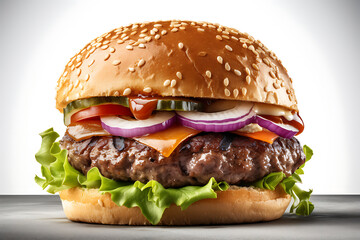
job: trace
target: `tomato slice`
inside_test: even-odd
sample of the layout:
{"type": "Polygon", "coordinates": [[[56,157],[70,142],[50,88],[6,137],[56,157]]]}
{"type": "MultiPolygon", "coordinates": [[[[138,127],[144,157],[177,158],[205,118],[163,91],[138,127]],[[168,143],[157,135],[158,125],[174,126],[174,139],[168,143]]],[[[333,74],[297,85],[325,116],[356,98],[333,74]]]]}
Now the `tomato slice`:
{"type": "Polygon", "coordinates": [[[85,119],[102,116],[111,115],[119,115],[132,116],[132,114],[129,108],[120,105],[112,104],[105,104],[101,105],[96,105],[82,110],[76,113],[71,116],[71,123],[77,122],[85,119]]]}

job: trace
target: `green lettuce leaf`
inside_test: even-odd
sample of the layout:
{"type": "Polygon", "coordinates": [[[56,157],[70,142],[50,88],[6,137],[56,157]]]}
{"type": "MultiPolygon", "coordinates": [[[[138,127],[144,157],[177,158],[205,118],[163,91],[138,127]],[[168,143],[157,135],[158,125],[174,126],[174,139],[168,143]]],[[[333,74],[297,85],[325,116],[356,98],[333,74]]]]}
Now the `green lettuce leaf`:
{"type": "Polygon", "coordinates": [[[305,145],[304,144],[303,150],[305,154],[306,158],[305,163],[298,168],[291,176],[287,177],[284,173],[280,172],[271,173],[260,180],[250,185],[260,188],[274,190],[279,184],[284,190],[287,193],[294,199],[293,203],[290,209],[290,213],[295,213],[298,215],[306,216],[311,214],[314,208],[314,204],[310,202],[310,196],[313,190],[306,191],[301,189],[297,184],[302,182],[302,181],[299,175],[304,174],[303,168],[306,162],[310,160],[313,154],[313,152],[311,148],[305,145]]]}
{"type": "Polygon", "coordinates": [[[98,188],[101,193],[105,193],[109,192],[113,201],[120,206],[125,206],[129,208],[136,206],[140,208],[143,215],[148,219],[151,224],[157,224],[160,220],[165,209],[169,207],[171,204],[175,204],[183,210],[195,202],[204,199],[217,197],[216,191],[223,191],[227,190],[229,186],[226,182],[218,182],[212,177],[205,186],[188,186],[180,188],[165,188],[159,183],[153,180],[145,184],[138,181],[134,182],[127,182],[115,181],[102,176],[97,168],[93,168],[89,170],[86,176],[73,168],[69,163],[67,159],[67,150],[62,150],[59,145],[59,142],[55,142],[59,135],[51,128],[40,134],[42,141],[41,148],[35,156],[36,160],[41,164],[41,173],[43,178],[35,175],[35,182],[50,193],[55,193],[67,189],[75,187],[90,188],[98,188]]]}

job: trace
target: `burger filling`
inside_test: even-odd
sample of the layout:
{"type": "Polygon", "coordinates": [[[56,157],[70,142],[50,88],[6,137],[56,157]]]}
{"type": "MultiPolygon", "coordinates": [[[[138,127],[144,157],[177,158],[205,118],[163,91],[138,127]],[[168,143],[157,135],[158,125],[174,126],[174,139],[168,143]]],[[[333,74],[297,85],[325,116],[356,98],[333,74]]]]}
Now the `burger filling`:
{"type": "Polygon", "coordinates": [[[186,98],[169,98],[136,96],[128,97],[119,97],[97,97],[76,100],[68,104],[64,111],[64,119],[67,130],[61,142],[54,142],[59,135],[51,129],[41,133],[43,140],[42,147],[35,157],[42,166],[42,178],[36,176],[36,182],[51,193],[74,187],[89,188],[97,188],[103,193],[110,193],[114,202],[119,205],[129,207],[138,206],[146,218],[153,224],[157,224],[166,208],[174,203],[184,209],[194,202],[203,199],[216,197],[216,191],[225,191],[230,185],[249,186],[272,190],[279,186],[295,199],[290,211],[302,215],[309,215],[314,208],[309,199],[312,191],[303,191],[295,184],[301,181],[299,175],[303,173],[302,167],[311,157],[313,151],[306,146],[302,149],[300,143],[294,136],[300,134],[304,128],[302,120],[298,114],[280,107],[260,103],[233,101],[186,98]]]}

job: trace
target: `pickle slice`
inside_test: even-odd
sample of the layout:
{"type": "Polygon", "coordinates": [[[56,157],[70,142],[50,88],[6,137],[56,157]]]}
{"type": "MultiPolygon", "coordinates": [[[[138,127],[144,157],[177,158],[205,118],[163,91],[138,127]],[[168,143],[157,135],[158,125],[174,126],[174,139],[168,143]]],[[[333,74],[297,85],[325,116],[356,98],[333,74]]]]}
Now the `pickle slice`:
{"type": "MultiPolygon", "coordinates": [[[[84,99],[75,100],[67,105],[64,109],[64,122],[67,127],[71,122],[71,116],[75,113],[81,110],[92,106],[104,104],[118,104],[129,108],[129,101],[128,97],[120,96],[118,97],[95,97],[84,99]]],[[[190,99],[182,98],[173,98],[175,99],[167,98],[159,98],[155,110],[164,111],[200,111],[204,108],[202,102],[190,99]]]]}
{"type": "Polygon", "coordinates": [[[176,99],[159,99],[157,103],[157,105],[156,110],[169,111],[201,111],[203,107],[201,102],[194,101],[181,99],[182,100],[176,99]]]}

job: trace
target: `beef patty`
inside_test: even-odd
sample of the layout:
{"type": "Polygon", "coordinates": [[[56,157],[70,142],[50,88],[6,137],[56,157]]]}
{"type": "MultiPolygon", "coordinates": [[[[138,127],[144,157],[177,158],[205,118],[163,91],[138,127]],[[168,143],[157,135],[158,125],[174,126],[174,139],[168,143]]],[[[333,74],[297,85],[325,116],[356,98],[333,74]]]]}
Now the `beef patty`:
{"type": "Polygon", "coordinates": [[[125,181],[134,181],[138,180],[145,183],[150,180],[155,180],[159,182],[165,187],[179,187],[189,185],[205,185],[212,176],[218,181],[225,181],[230,184],[242,185],[258,180],[270,173],[282,171],[288,176],[304,163],[305,157],[300,144],[296,138],[288,139],[279,137],[271,144],[261,141],[229,133],[203,133],[188,139],[177,147],[169,157],[165,157],[155,150],[130,138],[114,137],[94,137],[81,141],[76,141],[66,134],[60,142],[62,148],[68,150],[68,162],[76,169],[84,174],[93,167],[97,167],[103,176],[111,179],[125,181]]]}

